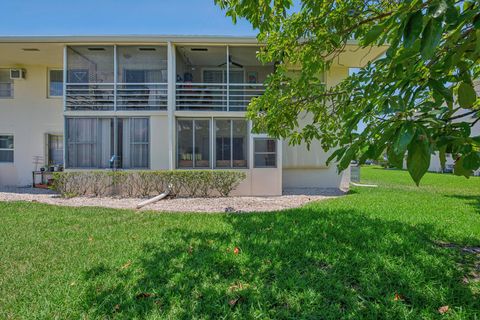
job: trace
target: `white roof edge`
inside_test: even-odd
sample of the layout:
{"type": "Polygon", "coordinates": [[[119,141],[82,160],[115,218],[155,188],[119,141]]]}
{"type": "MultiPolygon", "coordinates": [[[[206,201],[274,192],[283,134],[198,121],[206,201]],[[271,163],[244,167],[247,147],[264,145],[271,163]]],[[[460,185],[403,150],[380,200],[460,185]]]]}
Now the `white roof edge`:
{"type": "MultiPolygon", "coordinates": [[[[80,35],[52,36],[25,36],[0,36],[0,43],[113,43],[117,42],[134,43],[140,43],[169,42],[169,41],[179,43],[231,43],[254,44],[258,43],[256,36],[231,36],[209,35],[80,35]]],[[[353,39],[347,41],[347,45],[358,45],[358,41],[353,39]]]]}
{"type": "Polygon", "coordinates": [[[113,43],[117,42],[144,43],[163,42],[192,43],[232,43],[257,44],[258,42],[255,36],[225,36],[203,35],[89,35],[81,36],[75,35],[70,36],[0,36],[0,43],[113,43]]]}

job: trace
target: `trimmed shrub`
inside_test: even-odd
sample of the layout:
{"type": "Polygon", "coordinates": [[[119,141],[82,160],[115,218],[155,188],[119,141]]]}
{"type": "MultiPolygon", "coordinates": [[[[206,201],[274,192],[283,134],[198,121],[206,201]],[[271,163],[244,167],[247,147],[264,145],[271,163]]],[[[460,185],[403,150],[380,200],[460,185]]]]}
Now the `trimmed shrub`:
{"type": "Polygon", "coordinates": [[[246,177],[245,172],[218,170],[168,170],[152,171],[88,171],[54,172],[52,189],[66,197],[83,196],[111,196],[134,197],[146,197],[160,194],[170,187],[170,196],[177,196],[199,197],[228,196],[246,177]]]}
{"type": "Polygon", "coordinates": [[[230,174],[233,172],[227,171],[218,171],[212,177],[211,184],[216,191],[222,196],[228,196],[232,190],[236,188],[239,184],[245,177],[245,176],[241,179],[236,175],[230,174]]]}

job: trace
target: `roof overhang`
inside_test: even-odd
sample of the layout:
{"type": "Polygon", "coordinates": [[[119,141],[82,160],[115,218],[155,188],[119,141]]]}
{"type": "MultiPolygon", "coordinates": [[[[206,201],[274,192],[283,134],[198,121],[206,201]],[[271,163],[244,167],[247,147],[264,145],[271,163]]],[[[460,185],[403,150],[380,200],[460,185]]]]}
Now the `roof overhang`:
{"type": "MultiPolygon", "coordinates": [[[[94,44],[112,45],[115,44],[158,44],[171,42],[176,44],[205,45],[232,45],[245,46],[259,45],[257,38],[253,36],[223,36],[201,35],[98,35],[94,36],[0,36],[0,66],[29,64],[62,66],[63,61],[63,46],[67,45],[94,44]],[[39,50],[38,52],[32,52],[24,51],[25,48],[35,48],[39,50]]],[[[334,65],[349,67],[362,67],[381,56],[388,48],[388,46],[374,46],[363,48],[354,40],[350,40],[339,55],[334,58],[334,65]]]]}
{"type": "Polygon", "coordinates": [[[89,44],[94,44],[99,43],[104,44],[127,43],[166,43],[170,42],[181,43],[193,43],[228,44],[259,44],[255,36],[223,36],[201,35],[96,35],[94,36],[0,36],[0,43],[51,43],[74,44],[80,44],[84,43],[89,44]]]}

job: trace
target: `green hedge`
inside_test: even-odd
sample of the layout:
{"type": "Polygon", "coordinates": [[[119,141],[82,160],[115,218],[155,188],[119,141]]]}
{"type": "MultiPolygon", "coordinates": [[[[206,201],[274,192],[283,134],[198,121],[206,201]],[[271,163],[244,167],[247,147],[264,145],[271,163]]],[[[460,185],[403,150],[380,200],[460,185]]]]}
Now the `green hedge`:
{"type": "Polygon", "coordinates": [[[202,197],[223,196],[228,196],[239,184],[246,176],[244,172],[237,171],[215,170],[168,170],[152,171],[86,171],[58,172],[54,173],[52,189],[66,197],[83,196],[113,196],[136,197],[145,197],[157,195],[163,192],[170,186],[170,195],[175,196],[202,197]]]}

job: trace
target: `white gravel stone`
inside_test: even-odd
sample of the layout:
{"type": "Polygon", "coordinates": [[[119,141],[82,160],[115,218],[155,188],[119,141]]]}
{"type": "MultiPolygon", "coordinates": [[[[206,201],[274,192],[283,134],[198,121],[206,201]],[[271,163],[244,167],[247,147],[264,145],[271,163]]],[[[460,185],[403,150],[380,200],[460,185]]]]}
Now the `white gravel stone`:
{"type": "MultiPolygon", "coordinates": [[[[323,200],[336,197],[343,194],[341,191],[329,189],[320,189],[316,190],[309,190],[308,194],[292,194],[279,196],[247,197],[197,198],[182,198],[164,199],[140,209],[143,210],[149,210],[169,212],[246,212],[258,211],[261,212],[283,210],[302,206],[309,202],[323,200]]],[[[62,197],[50,190],[31,188],[0,188],[0,201],[26,201],[37,202],[56,205],[80,207],[85,206],[104,207],[122,209],[135,209],[138,203],[146,199],[131,198],[97,197],[76,197],[67,199],[62,197]]]]}

